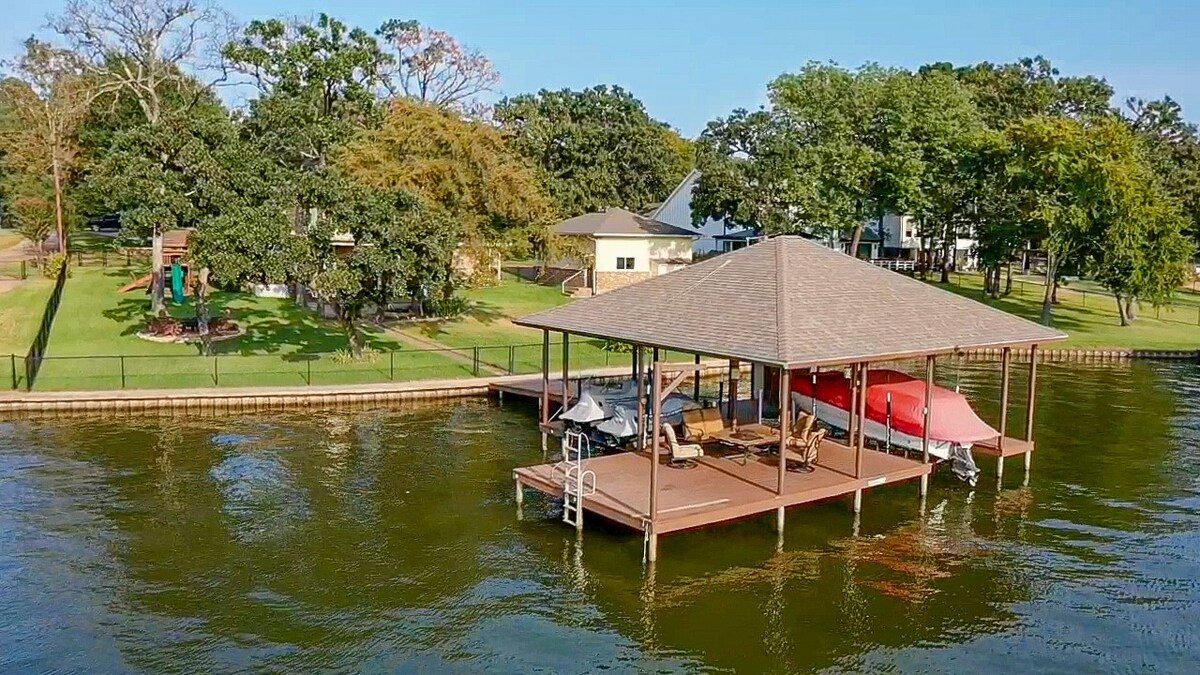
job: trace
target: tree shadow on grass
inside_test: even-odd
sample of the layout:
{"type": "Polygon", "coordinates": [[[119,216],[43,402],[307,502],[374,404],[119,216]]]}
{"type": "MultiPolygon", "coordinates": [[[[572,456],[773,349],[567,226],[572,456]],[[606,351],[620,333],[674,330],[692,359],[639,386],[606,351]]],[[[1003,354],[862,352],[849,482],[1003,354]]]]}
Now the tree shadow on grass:
{"type": "MultiPolygon", "coordinates": [[[[227,315],[247,332],[238,339],[213,343],[214,352],[224,354],[285,354],[285,358],[304,360],[303,356],[348,350],[348,342],[345,334],[335,322],[321,318],[315,313],[288,300],[279,300],[275,306],[243,306],[238,304],[247,300],[248,296],[240,294],[217,293],[209,300],[213,317],[227,315]]],[[[364,343],[368,349],[383,351],[403,349],[404,345],[397,341],[384,337],[382,328],[368,327],[363,330],[364,343]]]]}
{"type": "MultiPolygon", "coordinates": [[[[446,327],[460,323],[466,318],[472,319],[484,325],[490,325],[499,321],[506,321],[511,318],[499,305],[486,301],[476,301],[460,316],[439,320],[424,321],[416,324],[422,336],[435,340],[447,333],[446,327]]],[[[401,327],[406,324],[402,323],[396,327],[401,327]]]]}
{"type": "MultiPolygon", "coordinates": [[[[279,354],[288,360],[301,361],[312,355],[348,350],[348,342],[344,333],[336,323],[319,317],[312,311],[285,300],[270,302],[240,293],[216,292],[209,297],[209,307],[212,318],[227,316],[244,330],[246,334],[234,339],[210,343],[211,353],[219,354],[262,355],[279,354]]],[[[151,315],[149,297],[139,296],[121,299],[115,307],[102,311],[103,316],[119,324],[126,324],[121,331],[121,336],[132,336],[142,329],[151,315]]],[[[382,328],[368,327],[363,330],[365,346],[370,349],[383,351],[404,349],[403,343],[384,337],[382,328]]],[[[168,302],[168,312],[178,320],[195,317],[195,304],[173,304],[168,302]]],[[[203,347],[197,343],[196,348],[199,352],[203,347]]]]}

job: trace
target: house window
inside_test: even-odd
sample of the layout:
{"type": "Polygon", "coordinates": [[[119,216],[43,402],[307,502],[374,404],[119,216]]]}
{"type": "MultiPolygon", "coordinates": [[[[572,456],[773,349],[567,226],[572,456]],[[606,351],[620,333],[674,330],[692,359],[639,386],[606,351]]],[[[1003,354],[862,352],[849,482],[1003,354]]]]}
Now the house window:
{"type": "Polygon", "coordinates": [[[621,270],[634,270],[634,257],[618,257],[617,260],[616,269],[621,270]]]}

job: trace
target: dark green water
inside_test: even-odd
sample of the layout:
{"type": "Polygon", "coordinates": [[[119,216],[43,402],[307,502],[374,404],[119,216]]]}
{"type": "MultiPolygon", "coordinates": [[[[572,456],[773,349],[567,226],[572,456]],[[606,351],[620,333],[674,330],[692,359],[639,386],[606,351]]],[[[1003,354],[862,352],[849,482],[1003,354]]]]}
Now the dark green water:
{"type": "MultiPolygon", "coordinates": [[[[992,462],[974,494],[946,474],[937,476],[923,517],[913,483],[868,493],[858,528],[845,501],[791,511],[781,553],[769,518],[664,539],[654,575],[642,571],[640,537],[592,521],[581,541],[557,519],[553,503],[527,499],[524,522],[515,519],[510,468],[541,459],[531,408],[469,400],[416,411],[318,412],[213,418],[147,418],[0,422],[0,672],[418,671],[449,672],[725,671],[790,673],[822,669],[943,672],[1016,671],[1124,671],[1193,672],[1200,659],[1200,387],[1197,366],[1140,364],[1105,368],[1043,366],[1037,452],[1031,486],[1022,489],[1019,462],[1009,464],[1007,488],[997,496],[992,462]]],[[[987,416],[995,415],[995,365],[973,365],[961,374],[962,386],[987,416]]]]}

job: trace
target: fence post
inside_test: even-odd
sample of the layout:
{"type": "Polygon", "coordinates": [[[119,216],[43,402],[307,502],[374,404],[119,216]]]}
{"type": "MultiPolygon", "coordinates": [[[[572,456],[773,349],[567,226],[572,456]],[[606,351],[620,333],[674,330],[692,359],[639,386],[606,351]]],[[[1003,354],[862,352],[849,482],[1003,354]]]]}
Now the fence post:
{"type": "Polygon", "coordinates": [[[305,359],[306,367],[306,382],[310,387],[312,383],[311,374],[311,365],[312,359],[305,359]]]}
{"type": "Polygon", "coordinates": [[[475,345],[473,348],[473,375],[478,378],[479,372],[479,365],[480,361],[479,352],[479,346],[475,345]]]}
{"type": "Polygon", "coordinates": [[[1082,298],[1082,306],[1086,308],[1086,301],[1087,295],[1086,291],[1081,290],[1082,298]]]}
{"type": "Polygon", "coordinates": [[[389,380],[393,382],[395,378],[394,369],[394,359],[395,349],[389,351],[389,380]]]}
{"type": "Polygon", "coordinates": [[[508,347],[508,368],[507,370],[510,375],[514,374],[514,367],[515,363],[514,358],[514,346],[510,344],[508,347]]]}
{"type": "Polygon", "coordinates": [[[1161,306],[1157,306],[1155,307],[1156,311],[1156,320],[1162,319],[1161,318],[1161,306]]]}
{"type": "Polygon", "coordinates": [[[17,391],[18,387],[18,377],[16,367],[16,354],[10,354],[10,359],[12,378],[12,389],[17,391]]]}
{"type": "Polygon", "coordinates": [[[120,364],[121,389],[126,389],[126,378],[125,359],[124,355],[119,356],[120,364]]]}
{"type": "Polygon", "coordinates": [[[214,353],[214,366],[213,371],[214,385],[219,387],[219,357],[214,353]]]}
{"type": "Polygon", "coordinates": [[[107,269],[108,266],[108,252],[106,248],[102,252],[102,266],[107,269]]]}
{"type": "Polygon", "coordinates": [[[23,280],[27,279],[27,260],[21,260],[20,265],[21,275],[21,279],[23,280]]]}

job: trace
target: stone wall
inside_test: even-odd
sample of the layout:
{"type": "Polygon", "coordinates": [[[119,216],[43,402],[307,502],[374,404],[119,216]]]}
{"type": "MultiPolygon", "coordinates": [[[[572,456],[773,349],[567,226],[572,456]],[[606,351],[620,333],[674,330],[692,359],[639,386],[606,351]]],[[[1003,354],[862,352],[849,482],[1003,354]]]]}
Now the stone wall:
{"type": "Polygon", "coordinates": [[[602,293],[606,291],[626,286],[651,278],[652,273],[648,271],[637,271],[603,272],[595,272],[595,289],[597,293],[602,293]]]}

